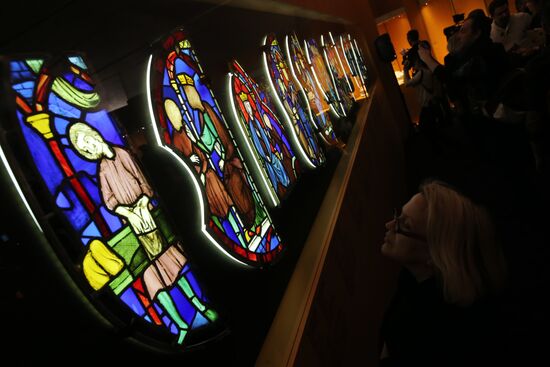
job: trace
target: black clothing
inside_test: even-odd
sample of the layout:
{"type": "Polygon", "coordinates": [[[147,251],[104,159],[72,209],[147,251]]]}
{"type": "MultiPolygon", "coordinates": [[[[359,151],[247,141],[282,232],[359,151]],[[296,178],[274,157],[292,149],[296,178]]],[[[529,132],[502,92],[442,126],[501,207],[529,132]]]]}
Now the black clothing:
{"type": "Polygon", "coordinates": [[[491,100],[498,88],[500,79],[505,75],[510,68],[507,55],[502,45],[489,40],[478,39],[471,47],[459,54],[448,54],[445,58],[445,65],[436,68],[433,73],[443,81],[450,100],[456,104],[459,115],[468,116],[478,116],[483,114],[482,108],[491,100]]]}
{"type": "Polygon", "coordinates": [[[499,340],[500,334],[496,308],[491,302],[480,302],[468,307],[459,307],[446,303],[435,278],[431,278],[419,283],[407,270],[403,270],[400,276],[397,291],[386,313],[381,330],[381,340],[386,342],[389,358],[381,361],[381,366],[472,366],[489,361],[492,366],[502,352],[503,342],[499,340]]]}

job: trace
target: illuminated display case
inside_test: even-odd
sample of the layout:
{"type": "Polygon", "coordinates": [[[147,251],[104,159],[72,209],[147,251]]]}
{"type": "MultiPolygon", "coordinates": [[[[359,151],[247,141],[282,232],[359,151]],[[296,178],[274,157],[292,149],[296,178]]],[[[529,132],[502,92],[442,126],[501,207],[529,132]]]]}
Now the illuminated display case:
{"type": "Polygon", "coordinates": [[[353,103],[352,95],[353,91],[353,87],[344,69],[335,44],[332,39],[332,35],[329,31],[327,38],[324,34],[320,36],[321,43],[324,60],[334,88],[336,90],[339,100],[342,114],[345,116],[349,113],[352,107],[353,103]]]}
{"type": "MultiPolygon", "coordinates": [[[[87,62],[78,54],[54,58],[35,56],[9,60],[11,82],[18,125],[5,123],[4,130],[18,130],[20,138],[15,137],[11,142],[14,146],[26,146],[30,160],[50,197],[52,214],[63,218],[67,226],[52,226],[45,217],[37,221],[35,229],[44,232],[59,258],[64,259],[63,265],[76,284],[87,282],[89,287],[81,286],[84,294],[88,293],[94,307],[110,309],[111,313],[122,313],[111,322],[129,322],[131,310],[142,321],[166,330],[165,335],[156,336],[167,344],[184,345],[194,329],[203,329],[218,319],[217,313],[211,308],[194,274],[185,252],[186,243],[173,229],[160,204],[157,195],[132,152],[121,128],[102,107],[101,98],[87,62]],[[126,312],[110,304],[113,294],[127,308],[126,312]],[[178,337],[171,338],[170,333],[178,337]]],[[[147,333],[147,328],[136,321],[135,338],[147,333]]],[[[8,168],[13,169],[23,161],[11,161],[8,168]]],[[[36,210],[30,209],[32,217],[39,217],[36,210]]],[[[28,170],[27,180],[32,180],[32,170],[28,170]]]]}
{"type": "Polygon", "coordinates": [[[183,163],[186,169],[194,178],[194,182],[200,189],[199,197],[205,209],[196,215],[209,216],[207,220],[203,219],[205,235],[218,247],[236,261],[256,266],[269,263],[283,250],[283,243],[273,227],[272,221],[240,152],[212,91],[206,83],[207,79],[188,38],[183,29],[178,29],[162,40],[156,47],[148,65],[149,84],[148,93],[152,116],[153,131],[160,146],[168,146],[171,150],[183,156],[183,163]]]}
{"type": "Polygon", "coordinates": [[[297,80],[293,78],[291,71],[283,55],[283,52],[275,35],[271,33],[265,37],[263,44],[263,60],[265,68],[265,76],[268,80],[273,95],[276,100],[279,107],[279,111],[286,123],[288,133],[292,138],[295,147],[305,165],[311,169],[317,168],[324,163],[324,153],[318,141],[315,131],[315,126],[312,114],[307,103],[307,98],[301,86],[297,80]]]}
{"type": "Polygon", "coordinates": [[[231,102],[231,107],[234,113],[234,130],[241,138],[245,146],[249,148],[249,161],[256,170],[256,176],[261,185],[265,199],[274,207],[278,206],[289,194],[300,174],[300,164],[291,146],[288,133],[275,113],[273,104],[264,95],[265,91],[250,77],[238,62],[234,60],[231,65],[231,71],[228,76],[228,92],[231,102]]]}
{"type": "Polygon", "coordinates": [[[357,101],[367,98],[368,94],[364,82],[360,76],[359,66],[358,65],[354,50],[351,43],[351,37],[349,36],[340,35],[338,38],[339,42],[336,43],[336,48],[338,52],[339,58],[350,81],[353,87],[353,92],[352,96],[356,102],[357,101]]]}
{"type": "Polygon", "coordinates": [[[313,73],[297,35],[294,33],[286,37],[285,42],[288,64],[293,75],[299,82],[303,90],[307,97],[309,110],[311,111],[313,121],[323,141],[329,146],[342,146],[343,143],[337,137],[333,127],[333,123],[329,115],[329,106],[326,101],[323,94],[316,81],[313,73]]]}
{"type": "MultiPolygon", "coordinates": [[[[2,225],[2,235],[22,245],[20,254],[12,258],[25,272],[26,307],[20,307],[11,332],[14,353],[28,363],[65,357],[97,364],[170,362],[193,365],[208,364],[253,365],[257,357],[342,155],[347,136],[337,136],[332,127],[345,117],[319,48],[311,51],[321,34],[346,34],[352,30],[341,19],[315,12],[290,13],[283,5],[271,8],[222,5],[218,0],[138,4],[123,1],[91,9],[77,2],[38,5],[25,14],[29,23],[11,24],[2,47],[1,144],[3,196],[9,216],[2,225]],[[279,70],[291,84],[295,78],[304,90],[302,99],[289,108],[314,124],[301,130],[309,139],[311,170],[301,169],[290,142],[292,125],[280,124],[286,118],[274,104],[277,93],[270,95],[260,47],[264,34],[272,34],[282,41],[294,33],[294,55],[305,60],[299,68],[296,60],[279,70]],[[264,195],[270,174],[259,180],[260,162],[252,158],[254,146],[265,148],[265,161],[273,165],[276,156],[288,175],[288,189],[281,190],[281,179],[271,194],[264,195]],[[264,129],[265,139],[248,142],[235,123],[252,110],[254,133],[264,129]]],[[[290,63],[291,47],[281,43],[274,65],[290,63]]]]}

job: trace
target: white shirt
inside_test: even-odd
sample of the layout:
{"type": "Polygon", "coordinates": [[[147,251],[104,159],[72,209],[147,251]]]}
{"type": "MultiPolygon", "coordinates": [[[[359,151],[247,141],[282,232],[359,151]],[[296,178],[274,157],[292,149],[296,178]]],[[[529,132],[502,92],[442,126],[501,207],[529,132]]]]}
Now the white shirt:
{"type": "Polygon", "coordinates": [[[515,46],[521,46],[526,39],[526,31],[531,22],[531,15],[521,12],[510,16],[509,22],[506,28],[499,27],[493,20],[491,31],[491,38],[493,42],[502,44],[507,52],[515,46]]]}

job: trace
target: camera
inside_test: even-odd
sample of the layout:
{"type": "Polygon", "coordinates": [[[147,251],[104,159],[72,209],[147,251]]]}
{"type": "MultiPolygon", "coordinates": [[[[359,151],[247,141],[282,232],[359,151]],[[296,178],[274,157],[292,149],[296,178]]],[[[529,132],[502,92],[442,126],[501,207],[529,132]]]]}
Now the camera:
{"type": "Polygon", "coordinates": [[[447,40],[460,30],[461,26],[464,21],[464,13],[459,13],[461,14],[457,14],[453,15],[453,25],[445,28],[444,27],[443,32],[447,40]]]}
{"type": "Polygon", "coordinates": [[[414,67],[417,60],[419,60],[418,50],[420,46],[421,47],[429,50],[431,48],[429,43],[427,41],[424,40],[420,41],[411,47],[403,56],[403,65],[407,66],[414,67]]]}

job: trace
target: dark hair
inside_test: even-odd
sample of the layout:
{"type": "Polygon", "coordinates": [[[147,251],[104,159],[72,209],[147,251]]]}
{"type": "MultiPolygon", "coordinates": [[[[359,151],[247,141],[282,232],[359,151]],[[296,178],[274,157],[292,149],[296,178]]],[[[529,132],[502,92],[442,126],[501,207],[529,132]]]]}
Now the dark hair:
{"type": "Polygon", "coordinates": [[[489,14],[493,17],[496,10],[496,9],[505,5],[508,6],[508,4],[507,0],[494,0],[489,4],[488,8],[489,14]]]}
{"type": "MultiPolygon", "coordinates": [[[[482,9],[475,9],[468,14],[466,20],[472,20],[472,26],[474,31],[479,30],[481,34],[480,35],[481,38],[490,38],[491,28],[492,21],[491,18],[487,17],[482,9]]],[[[497,1],[501,0],[494,0],[497,1]]],[[[507,0],[502,0],[505,1],[507,0]]]]}
{"type": "Polygon", "coordinates": [[[419,34],[418,30],[414,29],[412,29],[407,32],[407,39],[413,41],[418,41],[419,39],[419,34]]]}

